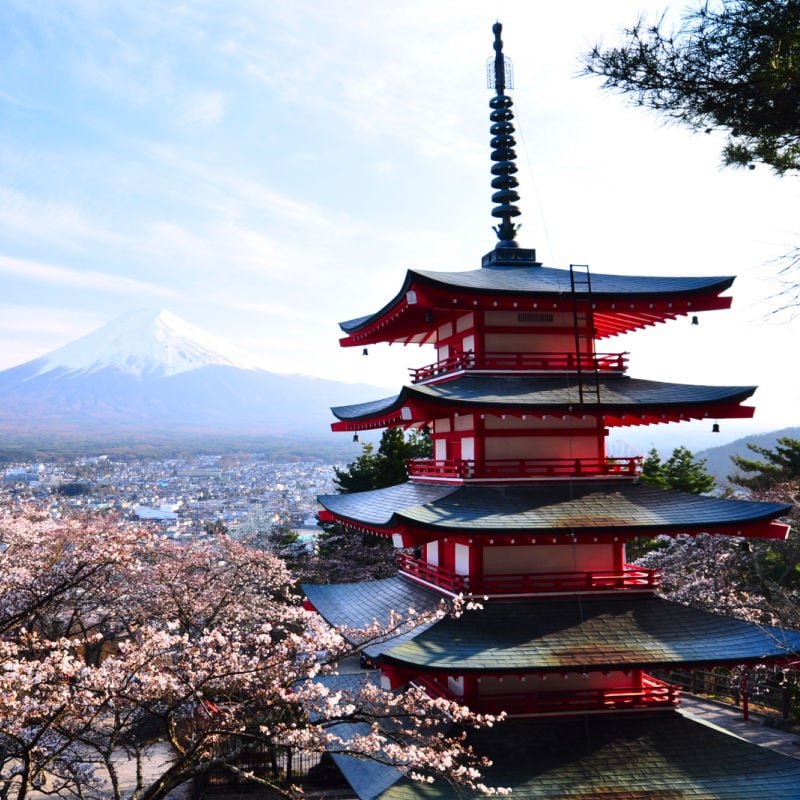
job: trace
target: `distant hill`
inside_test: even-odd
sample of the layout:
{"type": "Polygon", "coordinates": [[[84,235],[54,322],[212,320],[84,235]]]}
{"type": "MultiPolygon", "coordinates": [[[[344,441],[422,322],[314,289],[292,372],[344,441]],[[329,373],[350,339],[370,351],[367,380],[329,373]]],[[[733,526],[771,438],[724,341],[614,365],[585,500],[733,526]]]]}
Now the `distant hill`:
{"type": "Polygon", "coordinates": [[[748,436],[721,446],[699,451],[694,455],[698,458],[706,459],[708,472],[715,476],[720,485],[727,485],[727,477],[734,472],[734,466],[730,458],[735,455],[748,457],[752,455],[746,444],[751,443],[769,449],[773,448],[779,438],[787,437],[796,439],[800,439],[800,427],[788,427],[780,430],[748,436]]]}
{"type": "Polygon", "coordinates": [[[36,451],[41,459],[49,451],[126,450],[167,452],[187,448],[195,452],[228,443],[233,449],[295,451],[346,452],[347,437],[330,434],[331,407],[390,393],[374,386],[341,383],[302,375],[279,374],[260,369],[179,317],[164,310],[146,310],[131,313],[38,359],[0,372],[0,457],[36,451]]]}

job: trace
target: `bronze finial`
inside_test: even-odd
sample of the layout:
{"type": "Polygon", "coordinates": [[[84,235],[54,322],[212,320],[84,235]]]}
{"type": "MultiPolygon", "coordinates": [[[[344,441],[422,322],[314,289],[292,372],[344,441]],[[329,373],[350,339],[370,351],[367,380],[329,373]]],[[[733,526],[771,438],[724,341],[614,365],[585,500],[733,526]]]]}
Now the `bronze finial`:
{"type": "Polygon", "coordinates": [[[491,172],[494,177],[491,183],[492,188],[497,190],[492,196],[492,202],[497,204],[492,211],[492,216],[500,220],[500,224],[494,227],[499,240],[497,248],[518,247],[515,238],[518,226],[512,223],[512,219],[521,213],[515,204],[520,198],[515,190],[519,183],[513,175],[518,171],[514,162],[516,158],[513,120],[512,101],[511,97],[505,94],[506,88],[513,88],[513,74],[511,70],[511,62],[503,55],[501,34],[503,26],[497,21],[493,26],[495,55],[493,61],[493,87],[496,95],[490,100],[491,114],[491,158],[493,162],[491,172]]]}

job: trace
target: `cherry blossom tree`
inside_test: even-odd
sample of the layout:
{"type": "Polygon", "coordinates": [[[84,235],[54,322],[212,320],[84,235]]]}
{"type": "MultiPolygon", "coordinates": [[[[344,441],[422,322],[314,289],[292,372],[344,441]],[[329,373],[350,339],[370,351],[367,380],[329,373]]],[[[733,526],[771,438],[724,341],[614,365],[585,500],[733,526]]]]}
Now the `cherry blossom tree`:
{"type": "Polygon", "coordinates": [[[797,531],[800,520],[800,486],[792,481],[751,493],[752,499],[793,504],[786,520],[794,526],[787,540],[781,541],[710,535],[661,537],[654,547],[636,561],[639,565],[660,570],[663,574],[662,592],[669,598],[688,605],[716,611],[759,623],[784,624],[794,628],[800,627],[800,548],[797,531]]]}
{"type": "MultiPolygon", "coordinates": [[[[0,784],[7,796],[22,800],[39,788],[56,797],[159,799],[184,783],[211,770],[247,773],[248,755],[291,747],[312,753],[339,752],[396,765],[403,773],[479,788],[482,763],[449,728],[492,723],[447,700],[429,698],[420,688],[388,693],[368,679],[332,687],[326,675],[334,672],[339,661],[373,639],[397,634],[430,618],[413,612],[377,622],[363,630],[335,630],[304,608],[290,588],[294,581],[278,558],[222,536],[207,544],[180,545],[110,517],[84,516],[54,521],[29,509],[0,517],[0,784]],[[146,749],[155,739],[170,751],[169,763],[156,772],[145,770],[146,749]],[[135,767],[135,787],[122,790],[119,770],[121,760],[135,767]]],[[[276,774],[260,772],[249,776],[286,796],[294,791],[276,774]]]]}

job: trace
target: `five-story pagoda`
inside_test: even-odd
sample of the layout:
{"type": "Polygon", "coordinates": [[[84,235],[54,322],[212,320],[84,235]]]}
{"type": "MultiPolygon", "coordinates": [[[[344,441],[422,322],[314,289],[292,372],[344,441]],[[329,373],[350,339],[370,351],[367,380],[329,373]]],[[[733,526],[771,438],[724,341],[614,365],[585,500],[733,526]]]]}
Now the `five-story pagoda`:
{"type": "MultiPolygon", "coordinates": [[[[433,458],[411,462],[408,482],[384,490],[320,497],[324,517],[355,531],[390,537],[399,550],[397,577],[361,584],[304,586],[309,603],[332,624],[364,625],[398,610],[434,608],[444,594],[481,597],[482,609],[432,624],[366,649],[387,688],[413,682],[485,713],[505,712],[512,721],[477,735],[477,744],[495,760],[493,780],[529,797],[635,797],[800,797],[800,762],[749,746],[678,715],[676,689],[649,674],[658,668],[757,664],[787,660],[800,650],[800,634],[755,625],[676,604],[658,596],[659,574],[626,563],[625,543],[640,536],[695,534],[785,538],[788,528],[775,520],[788,511],[785,505],[689,495],[639,483],[639,458],[608,458],[605,445],[610,428],[687,420],[750,417],[754,409],[743,404],[756,387],[671,384],[627,376],[625,353],[598,352],[597,345],[612,336],[699,312],[727,308],[732,277],[682,278],[590,274],[587,267],[547,268],[515,241],[517,208],[513,114],[499,24],[494,25],[493,96],[490,105],[494,216],[498,243],[477,269],[460,272],[409,271],[398,294],[378,312],[343,323],[342,345],[363,347],[377,342],[433,343],[437,362],[411,371],[411,382],[394,397],[334,409],[336,431],[423,427],[432,432],[433,458]]],[[[360,765],[352,782],[360,797],[447,793],[376,774],[360,765]]],[[[347,778],[354,764],[340,763],[347,778]]]]}

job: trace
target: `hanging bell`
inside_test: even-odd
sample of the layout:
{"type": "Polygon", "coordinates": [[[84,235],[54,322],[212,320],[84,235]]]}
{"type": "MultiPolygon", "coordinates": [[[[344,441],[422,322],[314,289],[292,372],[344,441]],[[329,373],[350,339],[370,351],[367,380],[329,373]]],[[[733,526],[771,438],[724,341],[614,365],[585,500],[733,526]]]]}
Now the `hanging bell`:
{"type": "Polygon", "coordinates": [[[699,320],[698,316],[694,315],[696,316],[692,316],[691,321],[691,325],[699,325],[699,320]]]}
{"type": "Polygon", "coordinates": [[[362,353],[363,356],[368,356],[368,348],[364,347],[366,348],[363,348],[362,353]]]}
{"type": "Polygon", "coordinates": [[[359,442],[359,437],[358,433],[354,433],[353,438],[353,442],[359,442]]]}
{"type": "Polygon", "coordinates": [[[720,431],[720,427],[719,423],[713,423],[712,428],[712,433],[719,433],[720,431]]]}

